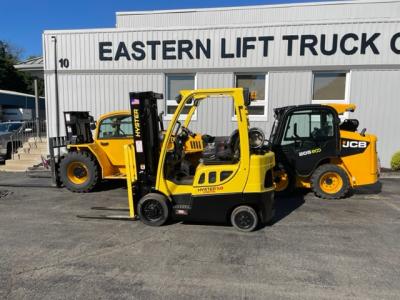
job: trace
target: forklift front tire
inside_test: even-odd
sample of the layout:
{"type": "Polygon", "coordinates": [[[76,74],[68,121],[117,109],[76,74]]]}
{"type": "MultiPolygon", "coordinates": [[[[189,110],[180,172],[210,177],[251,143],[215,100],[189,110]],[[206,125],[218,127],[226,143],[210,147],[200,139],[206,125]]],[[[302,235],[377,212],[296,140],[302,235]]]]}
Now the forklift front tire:
{"type": "Polygon", "coordinates": [[[311,178],[311,187],[316,196],[321,198],[330,199],[339,199],[345,197],[348,193],[350,188],[350,184],[349,179],[346,173],[343,169],[336,165],[330,164],[326,164],[318,167],[313,174],[311,178]]]}
{"type": "Polygon", "coordinates": [[[138,214],[141,221],[145,224],[151,226],[160,226],[166,223],[167,220],[169,219],[170,211],[169,201],[164,195],[156,193],[149,193],[140,199],[138,206],[138,214]]]}
{"type": "Polygon", "coordinates": [[[99,180],[99,168],[94,158],[90,154],[83,152],[70,152],[61,160],[59,168],[59,176],[60,180],[65,187],[72,192],[85,193],[89,192],[93,190],[97,184],[99,180]]]}
{"type": "Polygon", "coordinates": [[[240,231],[246,232],[250,232],[252,231],[257,227],[259,220],[258,216],[256,212],[252,207],[244,205],[245,206],[240,206],[235,208],[232,212],[231,217],[231,222],[234,227],[240,231]]]}

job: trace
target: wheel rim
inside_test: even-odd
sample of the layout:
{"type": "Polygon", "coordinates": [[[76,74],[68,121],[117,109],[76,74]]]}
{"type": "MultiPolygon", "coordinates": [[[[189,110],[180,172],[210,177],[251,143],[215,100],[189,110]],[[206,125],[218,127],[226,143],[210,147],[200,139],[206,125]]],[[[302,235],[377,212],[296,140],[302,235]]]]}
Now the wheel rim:
{"type": "Polygon", "coordinates": [[[275,173],[275,176],[274,181],[276,186],[275,189],[278,192],[280,192],[284,190],[288,187],[289,183],[289,179],[287,173],[286,173],[282,171],[279,171],[275,173]]]}
{"type": "Polygon", "coordinates": [[[163,217],[163,208],[161,204],[157,201],[152,199],[150,200],[145,201],[142,207],[142,214],[148,221],[155,222],[159,220],[163,217]]]}
{"type": "Polygon", "coordinates": [[[237,213],[235,217],[234,216],[235,223],[239,228],[243,229],[247,229],[251,228],[254,224],[254,219],[252,215],[248,212],[246,211],[242,211],[238,213],[237,213]]]}
{"type": "Polygon", "coordinates": [[[87,167],[84,163],[80,162],[73,162],[68,165],[67,170],[67,176],[70,181],[75,184],[82,184],[86,182],[88,180],[89,176],[89,172],[87,167]]]}
{"type": "Polygon", "coordinates": [[[343,180],[340,175],[334,172],[329,172],[324,174],[323,174],[320,179],[320,186],[323,192],[330,194],[334,194],[339,192],[342,189],[343,185],[343,180]]]}

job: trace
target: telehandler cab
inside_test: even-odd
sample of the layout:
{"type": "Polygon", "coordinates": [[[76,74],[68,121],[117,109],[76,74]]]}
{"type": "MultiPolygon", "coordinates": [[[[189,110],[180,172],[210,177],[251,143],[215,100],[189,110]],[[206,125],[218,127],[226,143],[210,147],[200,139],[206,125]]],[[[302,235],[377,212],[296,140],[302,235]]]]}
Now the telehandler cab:
{"type": "Polygon", "coordinates": [[[272,218],[274,210],[274,187],[272,170],[275,164],[273,152],[262,149],[265,135],[257,129],[249,130],[248,112],[247,107],[250,103],[250,93],[240,88],[230,88],[228,89],[205,89],[182,91],[177,99],[178,105],[166,132],[160,137],[162,130],[157,113],[157,101],[162,95],[151,92],[130,93],[131,109],[133,121],[133,144],[125,146],[125,152],[130,218],[134,218],[136,210],[141,221],[147,225],[160,226],[170,219],[212,222],[230,222],[238,229],[244,231],[254,230],[258,224],[268,222],[272,218]],[[237,130],[230,137],[218,136],[211,137],[205,133],[195,133],[189,129],[191,119],[200,105],[206,101],[227,101],[233,99],[233,106],[237,116],[237,130]],[[183,125],[179,120],[185,108],[189,108],[183,125]]]}
{"type": "Polygon", "coordinates": [[[352,119],[347,119],[341,122],[339,116],[347,112],[352,112],[356,109],[354,104],[331,104],[321,105],[315,104],[283,107],[275,109],[275,121],[270,135],[269,146],[276,156],[276,166],[274,170],[274,177],[276,185],[276,192],[287,193],[296,187],[312,189],[316,196],[329,199],[335,199],[345,197],[351,188],[363,185],[373,184],[377,182],[379,174],[376,144],[377,140],[376,136],[366,133],[365,129],[358,133],[357,129],[359,124],[358,120],[352,119]]]}

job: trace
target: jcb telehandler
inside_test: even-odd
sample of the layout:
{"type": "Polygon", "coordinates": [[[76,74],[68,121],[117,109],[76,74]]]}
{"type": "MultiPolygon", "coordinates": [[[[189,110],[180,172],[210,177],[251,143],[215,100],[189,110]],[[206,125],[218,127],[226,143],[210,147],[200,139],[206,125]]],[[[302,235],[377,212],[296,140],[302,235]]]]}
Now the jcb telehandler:
{"type": "Polygon", "coordinates": [[[133,143],[125,147],[125,152],[130,218],[134,218],[136,210],[141,221],[147,225],[160,226],[169,219],[188,220],[211,222],[231,222],[238,230],[251,231],[260,223],[268,222],[272,218],[274,210],[274,187],[272,170],[275,164],[274,155],[271,151],[263,150],[264,134],[256,128],[249,130],[248,112],[247,107],[250,103],[250,93],[240,88],[229,89],[205,89],[181,91],[177,100],[178,105],[167,130],[163,132],[162,124],[157,113],[157,100],[163,96],[152,92],[130,93],[131,109],[133,121],[133,143]],[[237,118],[237,131],[230,137],[209,136],[205,133],[195,133],[190,130],[190,122],[197,109],[204,101],[225,101],[232,99],[237,118]],[[183,124],[179,121],[184,109],[190,107],[183,124]]]}
{"type": "Polygon", "coordinates": [[[354,104],[333,104],[321,105],[315,104],[283,107],[275,109],[275,120],[269,140],[270,149],[276,154],[276,165],[274,173],[277,192],[286,193],[296,187],[303,188],[310,188],[319,197],[330,199],[335,199],[345,197],[351,188],[359,186],[373,184],[377,182],[379,174],[378,161],[376,146],[377,138],[373,135],[365,133],[365,129],[358,133],[357,129],[359,124],[358,120],[352,119],[347,119],[341,122],[339,115],[356,110],[354,104]]]}

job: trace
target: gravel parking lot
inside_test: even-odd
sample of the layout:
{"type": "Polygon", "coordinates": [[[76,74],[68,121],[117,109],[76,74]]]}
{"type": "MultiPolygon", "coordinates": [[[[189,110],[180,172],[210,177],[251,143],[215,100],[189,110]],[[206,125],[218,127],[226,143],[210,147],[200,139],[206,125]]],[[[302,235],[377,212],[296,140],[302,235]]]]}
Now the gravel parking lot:
{"type": "Polygon", "coordinates": [[[74,194],[62,189],[48,187],[50,179],[28,179],[22,174],[0,174],[0,299],[123,299],[191,299],[195,298],[228,299],[327,299],[357,298],[362,299],[399,299],[400,293],[400,179],[382,179],[382,192],[378,193],[380,186],[359,191],[349,199],[329,201],[316,198],[312,195],[278,199],[277,216],[274,224],[252,233],[241,233],[228,226],[177,223],[159,228],[148,227],[139,222],[81,219],[75,215],[89,213],[92,206],[126,206],[126,189],[117,185],[105,185],[103,190],[88,194],[74,194]]]}

